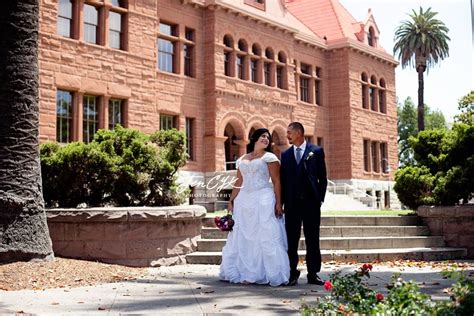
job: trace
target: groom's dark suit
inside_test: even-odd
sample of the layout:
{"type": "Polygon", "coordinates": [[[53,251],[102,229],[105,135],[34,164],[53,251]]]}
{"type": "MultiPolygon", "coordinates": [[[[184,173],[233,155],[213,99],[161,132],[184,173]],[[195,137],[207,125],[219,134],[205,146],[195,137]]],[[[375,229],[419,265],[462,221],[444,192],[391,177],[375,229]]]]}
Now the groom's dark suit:
{"type": "Polygon", "coordinates": [[[308,272],[308,277],[313,277],[320,271],[321,265],[321,257],[319,241],[320,231],[320,221],[321,215],[320,208],[321,204],[324,200],[327,184],[325,161],[324,152],[322,148],[313,144],[307,143],[306,148],[299,164],[297,164],[295,156],[295,146],[291,147],[282,154],[281,161],[281,169],[282,201],[284,208],[286,228],[288,240],[288,252],[291,271],[292,275],[300,275],[297,271],[298,256],[297,252],[301,231],[301,225],[303,222],[303,229],[305,237],[306,247],[306,261],[308,272]]]}

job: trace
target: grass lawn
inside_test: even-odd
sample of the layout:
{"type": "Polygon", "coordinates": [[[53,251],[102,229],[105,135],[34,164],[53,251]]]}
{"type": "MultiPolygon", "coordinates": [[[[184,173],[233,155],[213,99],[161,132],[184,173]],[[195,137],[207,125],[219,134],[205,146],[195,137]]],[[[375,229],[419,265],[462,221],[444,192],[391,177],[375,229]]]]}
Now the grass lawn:
{"type": "MultiPolygon", "coordinates": [[[[415,212],[412,210],[359,210],[361,211],[354,210],[349,211],[323,211],[321,215],[324,216],[398,216],[411,215],[415,215],[415,212]]],[[[221,210],[214,212],[207,212],[206,217],[212,218],[216,216],[221,216],[227,214],[226,210],[221,210]]]]}

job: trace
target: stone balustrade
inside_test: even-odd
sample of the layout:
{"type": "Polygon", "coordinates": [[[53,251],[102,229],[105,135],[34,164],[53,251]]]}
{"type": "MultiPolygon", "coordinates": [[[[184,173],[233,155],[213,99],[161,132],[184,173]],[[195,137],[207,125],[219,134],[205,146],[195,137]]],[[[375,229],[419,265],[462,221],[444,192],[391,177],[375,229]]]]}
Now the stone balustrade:
{"type": "Polygon", "coordinates": [[[185,255],[196,250],[197,240],[201,233],[202,221],[206,213],[205,207],[192,205],[164,207],[127,207],[105,208],[65,209],[50,209],[46,210],[51,239],[52,239],[54,252],[57,256],[80,259],[95,260],[103,262],[143,267],[179,264],[185,262],[185,255]]]}
{"type": "Polygon", "coordinates": [[[422,206],[417,209],[417,214],[422,220],[424,224],[429,227],[431,235],[444,236],[445,240],[447,246],[452,247],[467,248],[467,258],[474,259],[474,204],[466,204],[468,205],[450,206],[422,206]]]}

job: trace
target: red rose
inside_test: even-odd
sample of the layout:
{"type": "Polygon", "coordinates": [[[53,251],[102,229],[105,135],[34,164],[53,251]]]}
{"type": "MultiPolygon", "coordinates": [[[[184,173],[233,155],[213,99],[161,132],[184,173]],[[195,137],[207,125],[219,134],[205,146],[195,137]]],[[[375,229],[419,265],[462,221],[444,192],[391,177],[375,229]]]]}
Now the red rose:
{"type": "Polygon", "coordinates": [[[382,301],[384,298],[383,294],[379,293],[377,293],[376,296],[375,295],[377,301],[382,301]]]}
{"type": "Polygon", "coordinates": [[[372,266],[371,264],[365,264],[362,266],[362,270],[367,271],[367,270],[371,271],[373,267],[372,266]]]}
{"type": "Polygon", "coordinates": [[[342,304],[340,304],[338,308],[338,311],[344,312],[345,310],[345,306],[342,304]]]}
{"type": "Polygon", "coordinates": [[[324,289],[328,291],[331,291],[333,288],[333,286],[331,282],[329,281],[325,281],[324,285],[324,289]]]}

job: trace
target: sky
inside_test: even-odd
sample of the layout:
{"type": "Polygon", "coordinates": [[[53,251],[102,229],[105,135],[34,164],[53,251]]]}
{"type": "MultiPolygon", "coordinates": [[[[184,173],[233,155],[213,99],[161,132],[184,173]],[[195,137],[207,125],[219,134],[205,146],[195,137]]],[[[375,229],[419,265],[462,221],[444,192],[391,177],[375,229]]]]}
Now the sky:
{"type": "MultiPolygon", "coordinates": [[[[357,21],[363,21],[367,18],[368,9],[371,8],[380,33],[379,43],[388,53],[393,54],[394,38],[395,29],[400,25],[402,21],[410,19],[408,15],[414,8],[417,12],[420,6],[426,9],[431,7],[433,11],[438,12],[437,18],[445,23],[449,30],[449,56],[430,69],[425,74],[424,102],[432,109],[440,110],[448,121],[452,121],[453,116],[458,113],[458,100],[474,88],[474,53],[473,49],[474,39],[472,35],[471,6],[471,0],[338,0],[350,12],[357,21]]],[[[410,66],[403,69],[400,64],[396,69],[396,91],[399,102],[403,102],[409,95],[417,105],[417,97],[418,83],[416,70],[410,66]]]]}

